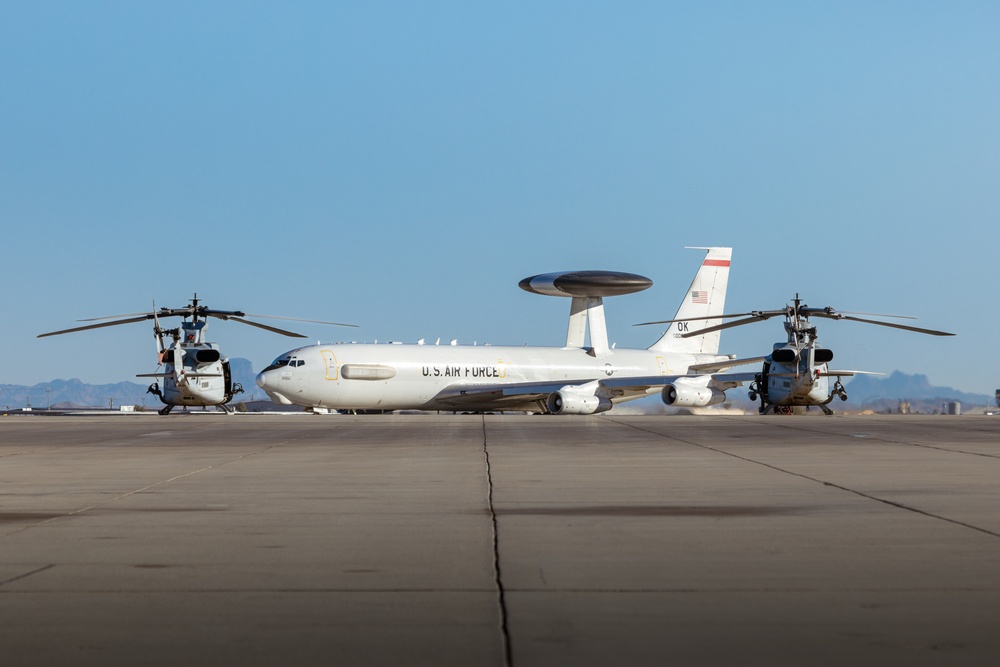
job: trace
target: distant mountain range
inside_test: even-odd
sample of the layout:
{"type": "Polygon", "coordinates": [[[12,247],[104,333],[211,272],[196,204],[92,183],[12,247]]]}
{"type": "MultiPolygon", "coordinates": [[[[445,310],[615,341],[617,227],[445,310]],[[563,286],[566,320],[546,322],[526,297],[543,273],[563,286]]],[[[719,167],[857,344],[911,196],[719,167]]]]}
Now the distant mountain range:
{"type": "MultiPolygon", "coordinates": [[[[67,409],[89,407],[118,408],[123,405],[144,406],[148,409],[160,409],[163,405],[158,398],[147,392],[147,387],[152,383],[152,379],[145,383],[127,382],[99,385],[87,384],[78,379],[59,379],[30,386],[0,384],[0,408],[15,409],[29,406],[36,410],[51,407],[57,409],[67,409]]],[[[233,381],[242,385],[245,393],[236,395],[231,403],[250,401],[252,396],[257,399],[267,400],[266,394],[256,386],[256,375],[249,360],[241,358],[230,358],[233,381]]]]}
{"type": "MultiPolygon", "coordinates": [[[[959,402],[963,413],[976,408],[995,407],[995,397],[991,395],[968,393],[949,387],[931,385],[925,374],[907,374],[897,370],[886,376],[859,375],[851,379],[845,378],[844,383],[848,399],[845,404],[836,399],[829,405],[836,413],[868,411],[883,413],[900,411],[902,402],[908,404],[908,412],[929,414],[947,412],[947,403],[959,402]]],[[[728,391],[728,405],[746,410],[756,409],[759,403],[749,401],[746,390],[734,389],[728,391]]]]}
{"type": "Polygon", "coordinates": [[[895,371],[887,377],[881,378],[869,375],[858,375],[845,385],[852,402],[859,402],[864,400],[880,398],[904,399],[936,399],[956,401],[978,405],[994,401],[994,397],[984,394],[976,394],[964,392],[948,387],[932,386],[926,375],[920,374],[909,375],[899,371],[895,371]]]}
{"type": "MultiPolygon", "coordinates": [[[[58,409],[90,407],[118,408],[123,405],[144,406],[148,409],[158,409],[163,406],[156,397],[145,392],[150,383],[121,382],[113,384],[95,385],[85,383],[78,379],[63,380],[59,379],[30,386],[0,384],[0,408],[15,409],[30,406],[36,409],[50,407],[58,409]]],[[[942,404],[948,402],[961,402],[963,410],[995,404],[994,396],[964,392],[948,387],[932,386],[926,375],[918,374],[910,375],[895,370],[889,377],[857,376],[845,385],[849,398],[849,405],[870,408],[876,411],[896,409],[900,401],[910,402],[913,411],[930,412],[941,409],[942,404]]],[[[245,393],[234,396],[233,403],[267,400],[266,396],[255,384],[256,375],[249,360],[233,357],[230,361],[234,380],[243,386],[245,393]]],[[[741,401],[738,389],[729,392],[736,403],[741,401]]]]}

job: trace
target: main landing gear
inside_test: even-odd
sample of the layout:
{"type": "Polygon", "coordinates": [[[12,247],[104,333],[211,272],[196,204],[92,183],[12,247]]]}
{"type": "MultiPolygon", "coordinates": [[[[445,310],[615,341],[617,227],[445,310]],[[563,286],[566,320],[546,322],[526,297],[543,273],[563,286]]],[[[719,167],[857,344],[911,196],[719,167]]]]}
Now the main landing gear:
{"type": "MultiPolygon", "coordinates": [[[[163,396],[161,391],[157,382],[153,382],[147,389],[146,393],[152,394],[158,397],[163,402],[163,396]]],[[[163,415],[167,415],[171,410],[173,406],[167,403],[163,408],[158,411],[158,414],[163,415]]]]}

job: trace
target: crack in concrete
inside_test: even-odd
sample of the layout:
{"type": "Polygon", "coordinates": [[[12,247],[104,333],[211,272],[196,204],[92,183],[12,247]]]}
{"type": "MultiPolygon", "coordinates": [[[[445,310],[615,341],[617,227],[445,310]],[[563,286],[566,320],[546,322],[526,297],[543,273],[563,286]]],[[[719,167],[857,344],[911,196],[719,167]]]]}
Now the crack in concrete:
{"type": "Polygon", "coordinates": [[[499,616],[499,627],[503,658],[503,664],[507,667],[512,665],[510,636],[508,630],[505,591],[501,574],[497,517],[493,501],[493,484],[491,463],[487,445],[488,441],[485,414],[482,418],[483,440],[483,451],[487,483],[487,502],[491,522],[494,576],[497,595],[497,600],[499,616]]]}

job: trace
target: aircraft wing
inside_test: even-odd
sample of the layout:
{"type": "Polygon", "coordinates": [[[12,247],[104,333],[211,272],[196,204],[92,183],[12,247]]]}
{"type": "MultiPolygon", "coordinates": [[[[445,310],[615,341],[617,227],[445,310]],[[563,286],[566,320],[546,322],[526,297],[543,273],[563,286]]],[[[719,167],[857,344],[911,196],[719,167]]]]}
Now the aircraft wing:
{"type": "Polygon", "coordinates": [[[549,394],[569,385],[580,385],[595,381],[592,379],[581,379],[577,380],[564,380],[552,382],[533,382],[502,384],[466,385],[457,385],[446,388],[432,399],[434,403],[471,409],[485,405],[494,406],[498,408],[516,409],[517,405],[532,405],[549,394]]]}
{"type": "Polygon", "coordinates": [[[733,367],[744,365],[762,363],[766,357],[753,357],[755,358],[732,359],[693,365],[689,367],[689,373],[712,372],[726,370],[733,367]]]}
{"type": "Polygon", "coordinates": [[[599,380],[601,385],[626,391],[633,390],[643,390],[667,385],[683,379],[685,380],[704,379],[706,383],[710,382],[720,384],[749,382],[755,380],[756,372],[747,372],[743,373],[732,373],[728,374],[722,373],[707,374],[701,373],[691,373],[683,375],[650,376],[644,377],[627,377],[599,380]]]}
{"type": "MultiPolygon", "coordinates": [[[[508,384],[458,385],[447,388],[434,397],[433,403],[444,407],[475,410],[490,409],[503,409],[514,410],[534,407],[548,395],[565,387],[596,383],[598,392],[603,388],[609,390],[613,396],[634,398],[650,395],[650,390],[674,383],[679,379],[696,380],[721,389],[731,388],[741,383],[754,381],[756,372],[739,373],[717,373],[713,374],[695,373],[681,375],[641,376],[595,379],[589,378],[543,382],[512,383],[508,384]]],[[[725,364],[732,365],[737,360],[728,360],[725,364]]],[[[742,360],[742,363],[752,363],[754,360],[742,360]]]]}
{"type": "Polygon", "coordinates": [[[720,388],[727,384],[735,385],[740,383],[755,381],[756,372],[751,372],[724,374],[716,372],[743,365],[762,363],[766,357],[753,357],[755,358],[728,359],[692,365],[687,374],[637,377],[625,377],[602,379],[598,382],[603,386],[631,393],[648,393],[647,390],[673,383],[681,379],[703,381],[706,385],[711,384],[720,388]]]}

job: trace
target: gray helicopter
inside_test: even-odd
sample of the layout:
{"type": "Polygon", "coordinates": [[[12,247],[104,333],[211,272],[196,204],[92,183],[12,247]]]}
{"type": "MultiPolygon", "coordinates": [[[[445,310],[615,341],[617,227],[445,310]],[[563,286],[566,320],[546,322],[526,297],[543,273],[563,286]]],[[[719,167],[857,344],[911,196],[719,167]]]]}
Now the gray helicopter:
{"type": "Polygon", "coordinates": [[[231,411],[227,405],[235,395],[244,391],[240,384],[233,382],[229,359],[223,356],[218,344],[204,340],[209,317],[237,322],[286,336],[306,338],[301,334],[245,319],[249,317],[287,320],[341,326],[353,326],[357,325],[265,315],[248,314],[242,311],[226,311],[210,309],[200,304],[196,293],[185,308],[161,308],[155,311],[85,319],[80,322],[109,321],[41,334],[37,338],[125,324],[154,320],[153,330],[156,341],[158,372],[139,375],[135,377],[156,378],[163,381],[162,389],[156,380],[148,387],[147,392],[156,395],[165,406],[158,413],[165,416],[176,406],[193,407],[218,406],[226,412],[231,411]],[[179,327],[167,329],[161,326],[160,318],[179,317],[184,318],[179,327]]]}
{"type": "MultiPolygon", "coordinates": [[[[848,370],[831,370],[828,364],[833,358],[833,351],[819,346],[817,327],[808,322],[810,317],[866,323],[937,336],[953,336],[953,333],[858,317],[855,315],[909,319],[916,317],[845,311],[839,312],[830,307],[812,308],[802,303],[797,293],[792,304],[782,309],[742,313],[690,319],[717,319],[743,318],[678,335],[687,337],[763,321],[783,315],[787,341],[775,343],[771,354],[764,358],[761,371],[753,374],[733,374],[730,379],[735,382],[750,381],[748,397],[753,401],[760,400],[759,413],[764,414],[791,414],[796,407],[818,406],[827,416],[834,413],[827,405],[836,397],[845,402],[848,396],[840,378],[863,374],[880,374],[866,371],[848,370]]],[[[662,324],[673,321],[662,321],[643,324],[662,324]]],[[[719,381],[729,377],[718,376],[719,381]]]]}

